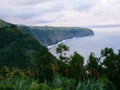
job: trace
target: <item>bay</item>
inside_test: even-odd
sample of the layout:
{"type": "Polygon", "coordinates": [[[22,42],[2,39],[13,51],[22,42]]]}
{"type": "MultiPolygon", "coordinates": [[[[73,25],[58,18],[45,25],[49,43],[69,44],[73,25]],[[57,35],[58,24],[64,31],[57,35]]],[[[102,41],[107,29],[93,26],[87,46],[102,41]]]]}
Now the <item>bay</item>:
{"type": "MultiPolygon", "coordinates": [[[[71,55],[76,51],[81,54],[81,55],[85,57],[86,61],[88,59],[90,52],[93,52],[97,57],[101,55],[100,54],[101,49],[102,49],[106,48],[104,47],[113,48],[113,50],[117,53],[120,48],[120,27],[112,27],[108,28],[91,28],[94,32],[95,35],[94,36],[90,36],[79,38],[74,38],[65,40],[61,42],[58,43],[63,43],[68,46],[69,46],[70,50],[70,51],[66,54],[70,56],[71,55]]],[[[54,56],[58,57],[58,55],[56,53],[56,48],[58,44],[54,44],[56,45],[49,46],[49,50],[54,56]]]]}

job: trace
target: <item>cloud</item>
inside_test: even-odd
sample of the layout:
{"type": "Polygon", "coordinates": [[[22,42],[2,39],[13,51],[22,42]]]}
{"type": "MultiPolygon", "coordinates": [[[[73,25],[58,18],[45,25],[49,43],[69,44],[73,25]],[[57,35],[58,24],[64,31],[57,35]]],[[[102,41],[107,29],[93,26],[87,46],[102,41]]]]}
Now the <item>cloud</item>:
{"type": "MultiPolygon", "coordinates": [[[[8,5],[15,5],[15,6],[18,5],[19,6],[19,5],[22,5],[23,6],[23,5],[34,5],[34,4],[43,3],[51,0],[1,0],[1,4],[4,4],[5,5],[5,4],[8,4],[8,5]]],[[[52,1],[52,0],[51,1],[52,1]]]]}
{"type": "Polygon", "coordinates": [[[120,16],[119,18],[120,12],[119,13],[120,7],[120,1],[118,0],[79,0],[1,0],[0,5],[0,18],[1,18],[10,22],[18,24],[33,25],[44,25],[63,26],[86,26],[93,25],[110,24],[119,24],[120,22],[120,16]]]}

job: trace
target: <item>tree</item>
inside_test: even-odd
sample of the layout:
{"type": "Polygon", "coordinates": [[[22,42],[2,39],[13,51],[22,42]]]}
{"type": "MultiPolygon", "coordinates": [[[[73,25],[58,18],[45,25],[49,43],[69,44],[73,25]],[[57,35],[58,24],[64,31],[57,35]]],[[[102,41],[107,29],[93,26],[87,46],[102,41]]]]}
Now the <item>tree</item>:
{"type": "Polygon", "coordinates": [[[75,51],[72,57],[71,56],[71,61],[69,62],[70,68],[70,77],[71,77],[77,80],[77,81],[82,79],[87,75],[85,73],[85,69],[83,63],[84,65],[84,57],[83,57],[79,54],[76,52],[75,51]]]}
{"type": "Polygon", "coordinates": [[[89,76],[93,78],[98,78],[99,77],[101,68],[100,69],[101,66],[99,64],[99,59],[96,57],[95,57],[94,53],[90,53],[88,62],[87,63],[86,68],[89,76]]]}
{"type": "Polygon", "coordinates": [[[53,73],[54,74],[52,70],[53,70],[53,67],[51,65],[55,62],[56,62],[55,58],[56,59],[53,55],[50,54],[52,53],[49,53],[47,48],[44,47],[43,46],[37,55],[36,63],[38,70],[38,77],[40,82],[51,81],[53,77],[53,73]]]}
{"type": "Polygon", "coordinates": [[[101,57],[104,58],[103,61],[102,65],[103,65],[105,73],[104,74],[105,76],[109,78],[109,80],[113,82],[114,84],[114,85],[118,86],[116,87],[120,89],[120,85],[119,87],[120,81],[120,52],[119,50],[118,54],[115,54],[112,48],[106,48],[103,50],[101,50],[101,57]]]}
{"type": "Polygon", "coordinates": [[[63,62],[68,63],[70,59],[68,59],[70,58],[66,56],[66,52],[69,51],[69,47],[62,43],[61,44],[60,43],[56,49],[56,53],[59,54],[59,59],[63,62]]]}

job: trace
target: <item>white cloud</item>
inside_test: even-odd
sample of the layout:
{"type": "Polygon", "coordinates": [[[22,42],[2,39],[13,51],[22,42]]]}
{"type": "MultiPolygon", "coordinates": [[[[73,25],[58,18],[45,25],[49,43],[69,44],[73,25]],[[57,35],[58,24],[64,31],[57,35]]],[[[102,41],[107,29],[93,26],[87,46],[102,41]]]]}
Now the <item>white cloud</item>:
{"type": "Polygon", "coordinates": [[[120,12],[120,1],[118,0],[1,0],[0,5],[0,18],[1,18],[10,22],[18,24],[35,25],[41,25],[66,26],[85,26],[93,25],[112,24],[120,24],[120,16],[119,18],[120,12]]]}

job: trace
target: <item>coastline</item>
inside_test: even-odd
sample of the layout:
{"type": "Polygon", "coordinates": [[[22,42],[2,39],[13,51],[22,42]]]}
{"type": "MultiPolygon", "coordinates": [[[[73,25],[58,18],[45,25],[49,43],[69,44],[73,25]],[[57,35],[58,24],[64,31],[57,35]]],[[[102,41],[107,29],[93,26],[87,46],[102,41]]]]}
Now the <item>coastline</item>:
{"type": "Polygon", "coordinates": [[[63,41],[58,41],[57,43],[50,45],[47,46],[47,47],[49,50],[53,47],[61,43],[63,43],[72,39],[82,38],[92,36],[94,36],[94,33],[93,35],[83,36],[79,37],[75,37],[67,39],[61,40],[63,41]]]}
{"type": "Polygon", "coordinates": [[[74,38],[67,39],[60,41],[55,44],[47,46],[48,49],[50,49],[54,46],[59,45],[57,44],[63,43],[69,40],[74,39],[79,37],[72,37],[74,38]]]}

